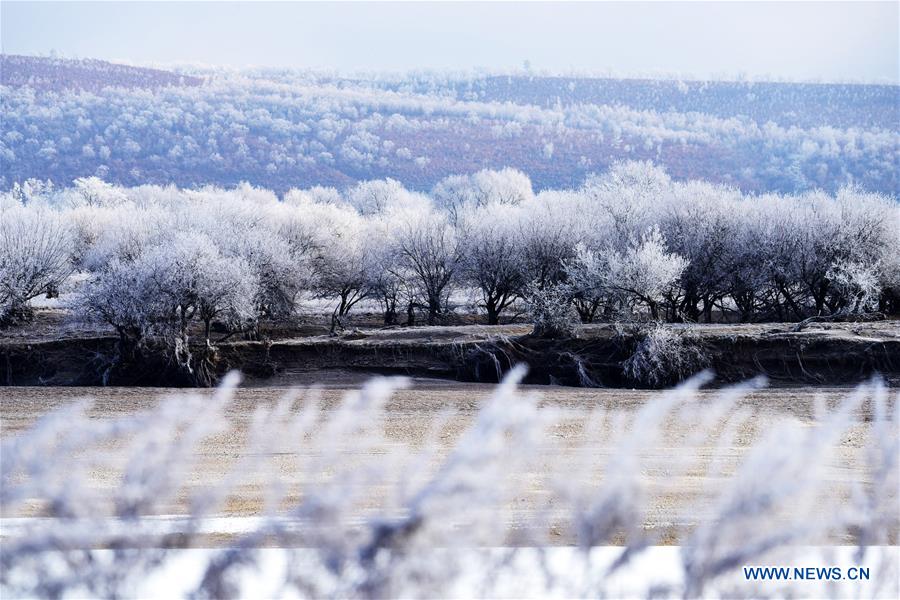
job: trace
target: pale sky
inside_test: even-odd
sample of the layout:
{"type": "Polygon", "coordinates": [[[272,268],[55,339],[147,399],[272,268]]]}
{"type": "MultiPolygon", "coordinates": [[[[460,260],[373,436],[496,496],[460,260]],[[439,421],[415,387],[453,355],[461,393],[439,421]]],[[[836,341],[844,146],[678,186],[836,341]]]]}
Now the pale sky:
{"type": "Polygon", "coordinates": [[[699,77],[736,76],[799,80],[900,82],[900,15],[897,2],[747,2],[459,3],[119,2],[25,2],[0,0],[0,41],[4,53],[72,56],[145,63],[197,62],[218,65],[333,68],[344,71],[425,69],[518,68],[528,59],[534,69],[607,71],[621,75],[663,74],[699,77]]]}

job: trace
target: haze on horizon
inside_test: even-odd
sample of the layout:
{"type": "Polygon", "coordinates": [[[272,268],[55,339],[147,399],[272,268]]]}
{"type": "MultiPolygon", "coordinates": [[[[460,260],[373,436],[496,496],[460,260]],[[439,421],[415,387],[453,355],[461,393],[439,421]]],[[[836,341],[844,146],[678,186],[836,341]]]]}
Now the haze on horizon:
{"type": "Polygon", "coordinates": [[[806,81],[858,81],[900,84],[900,39],[897,2],[708,3],[692,2],[650,3],[447,3],[51,2],[0,2],[0,39],[3,53],[93,58],[142,64],[197,63],[226,66],[256,66],[391,71],[426,69],[515,69],[527,64],[537,71],[594,71],[621,75],[659,75],[712,79],[746,78],[806,81]]]}

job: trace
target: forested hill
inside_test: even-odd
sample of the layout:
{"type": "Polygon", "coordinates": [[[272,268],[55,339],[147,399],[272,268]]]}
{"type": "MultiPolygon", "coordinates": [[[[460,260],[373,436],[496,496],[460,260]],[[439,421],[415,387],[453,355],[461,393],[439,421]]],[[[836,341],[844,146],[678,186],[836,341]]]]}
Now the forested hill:
{"type": "Polygon", "coordinates": [[[202,78],[180,75],[169,71],[122,65],[94,59],[75,60],[15,55],[0,55],[0,84],[12,87],[28,87],[45,92],[60,92],[68,90],[84,90],[96,93],[109,86],[133,89],[150,89],[176,85],[189,86],[201,85],[202,78]]]}
{"type": "Polygon", "coordinates": [[[117,184],[234,185],[243,181],[280,191],[319,184],[343,187],[361,180],[392,178],[413,189],[426,190],[448,175],[509,166],[527,172],[538,189],[573,187],[618,161],[649,160],[665,168],[675,180],[700,179],[732,185],[746,192],[824,190],[832,192],[847,184],[896,195],[900,186],[900,85],[674,81],[538,75],[522,71],[508,74],[423,73],[346,75],[298,70],[216,70],[195,68],[174,72],[117,65],[100,61],[4,56],[2,60],[2,129],[0,133],[0,189],[31,177],[68,185],[74,178],[95,175],[117,184]]]}
{"type": "MultiPolygon", "coordinates": [[[[687,113],[696,112],[723,118],[749,118],[759,123],[773,122],[781,126],[814,127],[819,126],[896,128],[900,118],[900,93],[897,86],[879,85],[765,82],[747,81],[683,81],[668,79],[625,79],[530,75],[488,76],[464,81],[454,81],[447,86],[459,99],[527,104],[549,108],[579,104],[625,105],[640,110],[687,113]]],[[[389,86],[419,93],[440,92],[425,79],[421,81],[406,81],[400,86],[389,86]]]]}

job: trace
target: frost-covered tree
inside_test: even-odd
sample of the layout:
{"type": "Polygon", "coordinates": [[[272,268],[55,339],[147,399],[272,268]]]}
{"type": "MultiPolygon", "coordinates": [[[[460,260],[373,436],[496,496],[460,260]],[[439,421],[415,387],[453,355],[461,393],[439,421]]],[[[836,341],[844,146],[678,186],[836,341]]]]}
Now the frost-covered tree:
{"type": "Polygon", "coordinates": [[[609,241],[613,248],[621,250],[649,226],[656,224],[656,216],[660,208],[671,202],[671,180],[663,169],[648,162],[629,161],[614,164],[605,174],[589,176],[580,190],[605,216],[608,221],[609,241]]]}
{"type": "Polygon", "coordinates": [[[337,301],[332,313],[331,332],[342,325],[342,320],[356,304],[373,293],[372,274],[377,267],[376,257],[371,254],[372,242],[369,224],[355,213],[347,212],[344,217],[325,238],[318,250],[314,268],[315,272],[315,291],[321,297],[337,301]]]}
{"type": "Polygon", "coordinates": [[[455,218],[460,210],[465,206],[482,207],[492,204],[518,205],[532,198],[533,194],[531,180],[523,172],[510,168],[506,168],[498,171],[485,169],[469,176],[453,175],[441,180],[433,187],[431,194],[437,206],[447,211],[455,218]]]}
{"type": "Polygon", "coordinates": [[[160,340],[162,349],[174,366],[203,381],[214,379],[214,373],[206,370],[214,367],[204,364],[207,351],[213,348],[210,338],[210,326],[214,320],[239,328],[252,321],[255,315],[256,282],[249,265],[238,258],[223,256],[213,242],[203,235],[176,233],[163,243],[149,248],[130,262],[115,257],[97,272],[85,286],[79,305],[83,315],[105,322],[114,327],[120,338],[120,360],[131,361],[150,338],[160,340]],[[191,329],[194,322],[204,325],[205,349],[199,357],[191,351],[191,329]]]}
{"type": "Polygon", "coordinates": [[[15,181],[9,191],[10,197],[23,205],[27,205],[34,200],[41,201],[53,194],[55,187],[52,181],[30,178],[21,183],[15,181]]]}
{"type": "Polygon", "coordinates": [[[658,228],[654,226],[647,230],[639,239],[635,239],[621,252],[608,247],[593,250],[582,244],[577,245],[574,258],[566,262],[566,273],[582,320],[588,322],[593,320],[601,306],[606,306],[607,314],[618,305],[628,309],[642,305],[647,308],[653,320],[660,320],[659,306],[667,294],[672,291],[688,264],[687,260],[679,255],[668,251],[658,228]]]}
{"type": "Polygon", "coordinates": [[[72,272],[72,234],[64,216],[53,210],[43,207],[26,207],[14,202],[0,200],[0,322],[27,317],[29,313],[28,301],[40,295],[55,296],[63,282],[72,272]]]}
{"type": "Polygon", "coordinates": [[[820,192],[791,197],[774,195],[758,198],[758,209],[740,222],[740,228],[747,231],[756,231],[760,256],[756,267],[768,275],[768,308],[779,319],[801,319],[809,314],[824,315],[838,311],[845,302],[843,293],[834,288],[828,275],[836,266],[854,263],[871,265],[880,262],[889,243],[892,219],[892,203],[885,198],[860,192],[852,188],[847,188],[834,197],[820,192]]]}
{"type": "Polygon", "coordinates": [[[765,265],[769,250],[764,245],[765,233],[753,216],[758,208],[752,200],[742,201],[732,205],[736,222],[731,231],[722,261],[722,267],[725,274],[723,282],[730,302],[728,306],[734,307],[741,322],[747,322],[757,319],[766,307],[767,298],[771,296],[768,270],[765,265]]]}
{"type": "Polygon", "coordinates": [[[571,288],[573,304],[582,322],[587,323],[593,322],[601,312],[607,317],[611,317],[616,296],[610,277],[610,265],[605,252],[590,250],[586,245],[579,243],[575,249],[575,256],[564,263],[568,283],[571,288]]]}
{"type": "Polygon", "coordinates": [[[847,311],[849,303],[851,312],[877,309],[879,296],[883,293],[879,274],[889,272],[890,256],[897,254],[893,250],[899,238],[900,211],[896,202],[882,195],[866,193],[858,188],[846,187],[838,191],[834,201],[840,209],[838,232],[833,242],[839,249],[837,256],[833,258],[825,277],[830,281],[829,297],[824,301],[831,312],[847,311]],[[848,303],[848,291],[855,288],[854,301],[848,303]],[[837,275],[837,279],[830,275],[837,275]]]}
{"type": "Polygon", "coordinates": [[[382,307],[384,325],[390,326],[398,324],[398,311],[405,309],[407,314],[407,324],[412,325],[415,321],[415,310],[420,301],[417,295],[418,286],[415,285],[415,273],[401,262],[400,236],[403,232],[402,223],[388,215],[381,215],[370,220],[366,248],[368,268],[366,275],[367,283],[372,295],[382,307]]]}
{"type": "Polygon", "coordinates": [[[481,306],[486,310],[488,324],[497,324],[502,313],[523,294],[527,281],[519,225],[519,212],[514,206],[499,203],[479,207],[471,206],[464,209],[459,218],[461,275],[464,281],[478,290],[481,296],[481,306]]]}
{"type": "Polygon", "coordinates": [[[87,206],[113,206],[121,204],[126,201],[126,196],[120,188],[104,181],[98,177],[76,178],[73,183],[75,194],[69,196],[72,203],[87,206]]]}
{"type": "Polygon", "coordinates": [[[208,237],[189,234],[177,234],[165,244],[152,248],[139,258],[136,268],[147,270],[147,276],[152,283],[151,292],[156,296],[154,303],[159,309],[157,326],[171,339],[175,360],[187,369],[192,369],[190,349],[189,328],[194,320],[203,321],[209,346],[209,325],[214,318],[219,317],[238,323],[250,320],[253,316],[253,302],[256,290],[249,266],[245,262],[222,256],[215,244],[208,237]]]}
{"type": "Polygon", "coordinates": [[[427,310],[429,325],[435,324],[439,316],[447,311],[451,286],[459,268],[460,254],[459,241],[455,230],[449,222],[445,214],[432,211],[418,211],[404,215],[398,238],[398,274],[406,273],[410,278],[409,282],[423,301],[427,310]]]}
{"type": "Polygon", "coordinates": [[[652,227],[643,234],[639,241],[635,240],[622,252],[611,252],[608,256],[608,288],[626,295],[628,301],[644,304],[648,309],[653,320],[659,320],[659,305],[667,291],[676,283],[689,263],[684,257],[667,251],[662,235],[657,227],[652,227]]]}
{"type": "Polygon", "coordinates": [[[740,231],[735,219],[740,195],[736,190],[700,182],[670,185],[671,200],[660,210],[659,225],[669,249],[689,261],[680,278],[680,284],[666,300],[671,319],[682,318],[692,321],[698,321],[702,315],[707,322],[711,322],[713,310],[717,305],[721,308],[723,299],[729,289],[729,279],[739,265],[729,262],[729,258],[734,258],[733,243],[740,231]]]}
{"type": "Polygon", "coordinates": [[[405,207],[414,207],[419,204],[429,204],[430,202],[426,196],[410,192],[398,181],[389,178],[384,180],[375,180],[361,182],[347,191],[347,200],[360,214],[367,215],[379,214],[392,210],[401,210],[405,207]]]}
{"type": "Polygon", "coordinates": [[[287,204],[305,206],[311,204],[325,204],[338,205],[344,202],[343,197],[335,187],[314,186],[308,189],[292,189],[285,193],[283,200],[287,204]]]}
{"type": "Polygon", "coordinates": [[[171,214],[167,211],[154,207],[141,208],[129,203],[113,209],[90,207],[78,207],[68,213],[71,217],[76,231],[76,249],[79,268],[94,271],[101,268],[109,261],[115,258],[128,262],[133,262],[149,247],[161,243],[171,234],[173,226],[171,214]]]}
{"type": "Polygon", "coordinates": [[[224,257],[218,250],[210,248],[204,265],[198,274],[198,317],[204,326],[204,335],[207,346],[211,346],[211,325],[215,322],[221,323],[233,331],[238,331],[254,321],[257,316],[254,301],[258,295],[257,281],[250,265],[239,257],[224,257]]]}
{"type": "Polygon", "coordinates": [[[532,201],[522,205],[523,213],[519,223],[523,257],[528,281],[540,288],[558,283],[564,275],[564,263],[573,257],[575,247],[582,239],[584,223],[583,216],[569,209],[579,205],[577,197],[570,193],[560,192],[545,192],[540,194],[532,201]]]}
{"type": "Polygon", "coordinates": [[[900,246],[900,205],[895,210],[891,221],[894,234],[888,233],[885,239],[885,248],[884,255],[880,263],[880,270],[879,275],[881,287],[883,291],[881,302],[881,309],[885,312],[900,312],[900,253],[891,251],[888,249],[900,246]]]}
{"type": "Polygon", "coordinates": [[[132,261],[124,261],[113,257],[109,262],[91,276],[82,287],[75,306],[77,315],[82,318],[101,322],[110,325],[116,332],[119,338],[119,359],[128,362],[134,360],[137,352],[156,321],[159,308],[154,304],[158,298],[155,294],[149,272],[132,261]]]}

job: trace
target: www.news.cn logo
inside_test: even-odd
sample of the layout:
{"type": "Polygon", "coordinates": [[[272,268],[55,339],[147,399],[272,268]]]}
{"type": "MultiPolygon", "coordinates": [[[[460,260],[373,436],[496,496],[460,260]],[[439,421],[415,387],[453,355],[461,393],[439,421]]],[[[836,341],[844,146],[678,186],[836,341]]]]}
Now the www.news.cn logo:
{"type": "Polygon", "coordinates": [[[743,567],[744,575],[746,580],[786,580],[791,581],[814,580],[869,580],[869,567],[850,567],[845,572],[839,567],[743,567]]]}

